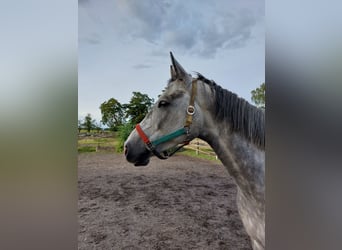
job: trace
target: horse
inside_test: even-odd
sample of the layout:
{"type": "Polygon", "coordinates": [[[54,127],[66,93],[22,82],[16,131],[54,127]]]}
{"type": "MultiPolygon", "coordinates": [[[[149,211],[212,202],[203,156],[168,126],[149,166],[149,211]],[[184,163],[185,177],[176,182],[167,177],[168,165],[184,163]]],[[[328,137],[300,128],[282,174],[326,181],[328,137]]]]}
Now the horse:
{"type": "Polygon", "coordinates": [[[167,159],[185,145],[195,138],[199,138],[207,142],[213,149],[237,185],[237,195],[236,199],[238,211],[246,231],[250,238],[253,250],[260,250],[265,248],[265,133],[264,129],[265,119],[264,110],[256,107],[234,93],[221,87],[212,80],[207,79],[198,72],[195,77],[185,71],[170,51],[171,60],[170,71],[171,77],[165,89],[157,101],[142,121],[135,128],[124,143],[124,153],[127,160],[137,166],[145,166],[149,163],[150,157],[154,155],[163,160],[167,159]]]}

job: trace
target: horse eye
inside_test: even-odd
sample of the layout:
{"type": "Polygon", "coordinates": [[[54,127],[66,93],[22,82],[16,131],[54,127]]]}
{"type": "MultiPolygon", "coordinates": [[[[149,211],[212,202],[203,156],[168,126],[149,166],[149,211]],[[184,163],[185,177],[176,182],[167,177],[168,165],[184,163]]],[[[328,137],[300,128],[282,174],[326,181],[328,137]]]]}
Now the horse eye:
{"type": "Polygon", "coordinates": [[[166,101],[165,100],[161,100],[158,104],[158,108],[162,107],[163,105],[164,107],[170,104],[166,101]]]}

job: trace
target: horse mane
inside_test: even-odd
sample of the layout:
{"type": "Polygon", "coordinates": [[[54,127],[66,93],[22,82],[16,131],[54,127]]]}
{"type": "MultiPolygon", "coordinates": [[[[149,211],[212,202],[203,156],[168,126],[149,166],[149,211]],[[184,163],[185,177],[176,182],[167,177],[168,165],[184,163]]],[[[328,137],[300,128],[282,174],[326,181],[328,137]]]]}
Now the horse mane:
{"type": "Polygon", "coordinates": [[[213,107],[216,118],[220,121],[229,122],[231,131],[234,131],[238,133],[254,144],[261,148],[265,149],[265,115],[264,110],[256,107],[252,105],[242,98],[239,97],[234,93],[223,88],[215,83],[214,81],[206,79],[204,76],[197,72],[197,79],[205,83],[210,86],[214,93],[215,97],[214,107],[213,107]]]}

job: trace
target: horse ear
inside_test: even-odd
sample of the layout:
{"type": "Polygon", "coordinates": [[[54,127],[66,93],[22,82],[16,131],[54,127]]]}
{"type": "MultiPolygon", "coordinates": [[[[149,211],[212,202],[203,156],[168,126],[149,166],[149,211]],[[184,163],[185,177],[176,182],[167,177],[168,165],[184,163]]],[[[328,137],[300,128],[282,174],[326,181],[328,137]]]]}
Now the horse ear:
{"type": "Polygon", "coordinates": [[[178,62],[174,57],[172,53],[171,51],[170,54],[172,63],[171,70],[171,75],[172,79],[181,79],[185,80],[185,79],[190,76],[188,74],[184,69],[178,62]]]}
{"type": "Polygon", "coordinates": [[[177,75],[175,71],[173,66],[171,64],[170,67],[171,80],[176,80],[177,79],[177,75]]]}

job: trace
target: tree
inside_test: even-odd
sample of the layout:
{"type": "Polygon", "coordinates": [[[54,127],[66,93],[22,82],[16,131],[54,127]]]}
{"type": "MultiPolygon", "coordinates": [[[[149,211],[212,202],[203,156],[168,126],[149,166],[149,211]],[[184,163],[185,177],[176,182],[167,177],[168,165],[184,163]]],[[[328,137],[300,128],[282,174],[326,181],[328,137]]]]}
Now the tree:
{"type": "Polygon", "coordinates": [[[79,134],[81,132],[82,126],[82,121],[80,120],[78,120],[78,128],[79,134]]]}
{"type": "Polygon", "coordinates": [[[101,114],[102,114],[102,118],[101,122],[106,125],[112,130],[116,130],[118,126],[122,125],[124,121],[124,112],[123,105],[121,105],[119,101],[118,102],[115,98],[111,98],[107,101],[103,102],[100,106],[101,114]]]}
{"type": "Polygon", "coordinates": [[[130,122],[127,123],[119,127],[118,132],[118,143],[116,149],[116,150],[118,153],[122,153],[124,150],[124,143],[130,134],[133,129],[134,129],[134,125],[130,122]]]}
{"type": "Polygon", "coordinates": [[[98,134],[101,130],[102,131],[101,123],[100,122],[96,122],[95,127],[95,128],[98,134]]]}
{"type": "Polygon", "coordinates": [[[147,94],[143,94],[139,92],[133,92],[133,95],[131,99],[129,104],[125,104],[124,106],[126,111],[126,118],[128,118],[131,124],[137,124],[141,122],[141,121],[145,116],[151,108],[154,102],[153,98],[149,98],[147,94]]]}
{"type": "Polygon", "coordinates": [[[92,119],[91,114],[88,113],[86,117],[85,116],[84,120],[83,124],[82,124],[85,129],[87,129],[88,132],[94,128],[95,128],[95,120],[92,119]]]}
{"type": "Polygon", "coordinates": [[[251,91],[252,96],[251,98],[252,100],[258,107],[265,108],[265,83],[262,83],[259,87],[254,90],[251,91]]]}

